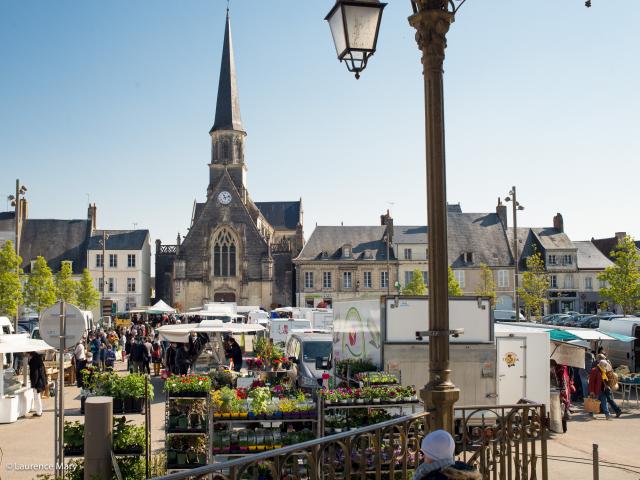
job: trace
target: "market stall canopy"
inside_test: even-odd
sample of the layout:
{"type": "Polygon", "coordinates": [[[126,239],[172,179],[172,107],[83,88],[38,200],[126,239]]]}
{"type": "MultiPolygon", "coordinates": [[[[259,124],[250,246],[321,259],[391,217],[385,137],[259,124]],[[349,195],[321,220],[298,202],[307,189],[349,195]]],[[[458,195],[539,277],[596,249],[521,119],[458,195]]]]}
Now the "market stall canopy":
{"type": "Polygon", "coordinates": [[[561,330],[553,329],[554,330],[549,330],[550,338],[553,341],[562,342],[574,340],[579,340],[579,337],[565,330],[561,330]]]}
{"type": "Polygon", "coordinates": [[[154,305],[150,307],[147,311],[147,313],[154,314],[171,313],[175,313],[176,311],[175,309],[171,307],[162,300],[160,300],[154,305]]]}
{"type": "Polygon", "coordinates": [[[613,338],[615,340],[625,342],[632,342],[636,340],[636,338],[622,334],[610,332],[607,332],[606,335],[613,338]]]}
{"type": "Polygon", "coordinates": [[[608,333],[610,332],[605,333],[598,330],[586,329],[549,329],[550,339],[553,341],[567,342],[575,340],[594,341],[594,340],[611,341],[617,341],[630,342],[635,340],[636,338],[620,334],[608,333]]]}
{"type": "Polygon", "coordinates": [[[53,350],[53,347],[52,347],[42,340],[34,339],[29,338],[28,334],[12,334],[8,335],[0,335],[0,353],[16,353],[33,352],[31,351],[40,352],[53,350]]]}
{"type": "Polygon", "coordinates": [[[166,325],[157,329],[157,331],[164,340],[171,342],[182,343],[187,342],[191,332],[212,334],[210,333],[215,333],[237,335],[244,333],[255,333],[265,331],[265,327],[259,324],[243,324],[224,322],[220,320],[204,320],[197,324],[188,324],[166,325]]]}
{"type": "Polygon", "coordinates": [[[585,349],[584,347],[561,342],[551,341],[551,354],[550,358],[559,364],[584,369],[585,367],[585,349]]]}

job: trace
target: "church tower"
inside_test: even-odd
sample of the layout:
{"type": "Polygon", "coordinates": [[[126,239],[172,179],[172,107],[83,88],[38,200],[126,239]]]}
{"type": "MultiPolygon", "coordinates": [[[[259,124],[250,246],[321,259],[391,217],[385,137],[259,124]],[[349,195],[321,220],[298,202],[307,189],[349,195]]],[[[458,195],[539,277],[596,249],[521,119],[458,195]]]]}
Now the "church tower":
{"type": "Polygon", "coordinates": [[[241,194],[246,196],[246,174],[247,170],[244,158],[244,144],[246,133],[243,129],[240,112],[239,100],[229,14],[227,9],[226,22],[220,72],[216,109],[214,123],[209,133],[212,141],[210,172],[209,193],[213,190],[226,169],[241,194]]]}

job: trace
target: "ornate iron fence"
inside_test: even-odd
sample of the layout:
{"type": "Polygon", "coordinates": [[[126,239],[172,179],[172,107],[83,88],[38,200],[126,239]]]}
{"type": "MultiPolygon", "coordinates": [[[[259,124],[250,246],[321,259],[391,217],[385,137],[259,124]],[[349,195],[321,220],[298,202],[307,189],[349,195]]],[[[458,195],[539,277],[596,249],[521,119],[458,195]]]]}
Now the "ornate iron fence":
{"type": "Polygon", "coordinates": [[[468,406],[455,408],[457,420],[456,429],[456,439],[458,458],[464,462],[476,466],[485,480],[548,480],[547,461],[547,419],[545,406],[524,401],[516,405],[488,406],[468,406]]]}
{"type": "Polygon", "coordinates": [[[410,479],[419,462],[420,441],[429,430],[429,414],[424,411],[373,425],[266,452],[167,475],[155,480],[176,480],[189,478],[219,480],[353,480],[357,479],[396,480],[410,479]]]}

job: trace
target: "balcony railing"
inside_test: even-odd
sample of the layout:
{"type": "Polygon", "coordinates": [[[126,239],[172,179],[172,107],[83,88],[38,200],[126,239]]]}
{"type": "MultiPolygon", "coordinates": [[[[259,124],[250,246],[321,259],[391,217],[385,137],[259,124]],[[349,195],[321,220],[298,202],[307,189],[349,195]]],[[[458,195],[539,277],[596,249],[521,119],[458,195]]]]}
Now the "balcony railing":
{"type": "Polygon", "coordinates": [[[540,478],[544,480],[548,479],[546,433],[547,422],[545,405],[531,403],[524,400],[517,405],[456,407],[455,412],[458,419],[456,441],[459,459],[478,468],[484,479],[517,480],[532,480],[540,478]]]}
{"type": "Polygon", "coordinates": [[[160,477],[155,480],[174,480],[191,478],[200,479],[225,480],[257,479],[268,480],[351,480],[368,478],[383,479],[411,479],[414,471],[419,464],[419,454],[421,440],[429,430],[429,414],[425,411],[369,426],[266,452],[250,455],[234,460],[217,463],[160,477]]]}

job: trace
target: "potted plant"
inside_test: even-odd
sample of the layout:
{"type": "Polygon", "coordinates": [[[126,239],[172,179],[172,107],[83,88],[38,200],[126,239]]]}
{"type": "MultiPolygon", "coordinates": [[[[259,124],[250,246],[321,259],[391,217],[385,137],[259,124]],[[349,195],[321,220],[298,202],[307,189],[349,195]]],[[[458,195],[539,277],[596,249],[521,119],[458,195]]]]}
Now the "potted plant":
{"type": "Polygon", "coordinates": [[[145,429],[143,425],[138,426],[134,425],[123,416],[114,418],[113,435],[113,449],[115,453],[121,453],[132,454],[136,453],[140,454],[143,452],[145,445],[145,429]]]}
{"type": "Polygon", "coordinates": [[[164,389],[170,396],[179,397],[206,397],[211,388],[211,380],[209,376],[195,375],[171,375],[165,382],[164,389]]]}
{"type": "Polygon", "coordinates": [[[251,410],[253,411],[256,418],[264,418],[268,411],[268,407],[271,403],[271,393],[268,387],[259,387],[254,389],[249,392],[249,397],[251,400],[251,410]]]}
{"type": "Polygon", "coordinates": [[[189,422],[190,429],[202,429],[206,428],[206,418],[207,410],[206,405],[204,399],[197,399],[190,402],[187,409],[187,414],[189,422]]]}
{"type": "Polygon", "coordinates": [[[65,421],[63,434],[64,450],[65,455],[73,456],[74,455],[82,455],[84,451],[84,425],[77,421],[73,422],[67,422],[65,421]]]}
{"type": "Polygon", "coordinates": [[[376,404],[377,403],[381,403],[381,397],[382,397],[384,393],[382,388],[377,387],[370,387],[370,396],[372,403],[376,404]]]}

